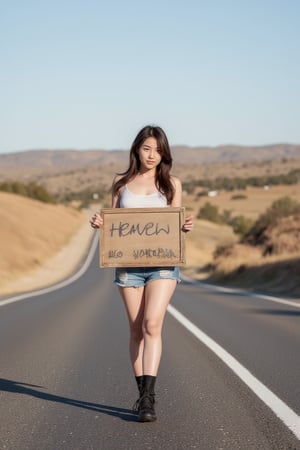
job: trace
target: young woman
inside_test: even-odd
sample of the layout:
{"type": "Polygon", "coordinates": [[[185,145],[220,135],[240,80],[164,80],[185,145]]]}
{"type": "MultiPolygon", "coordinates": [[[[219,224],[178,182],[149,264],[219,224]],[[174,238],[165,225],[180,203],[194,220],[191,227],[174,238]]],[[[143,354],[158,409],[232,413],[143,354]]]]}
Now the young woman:
{"type": "MultiPolygon", "coordinates": [[[[138,417],[140,422],[150,422],[156,420],[156,414],[154,408],[154,387],[161,357],[162,348],[161,335],[163,322],[168,304],[174,292],[176,285],[180,280],[178,267],[159,267],[139,268],[120,268],[115,271],[115,284],[117,284],[127,312],[130,329],[130,357],[140,396],[137,402],[138,417]]],[[[159,126],[146,126],[138,133],[131,147],[129,166],[127,171],[115,177],[112,187],[112,207],[119,208],[148,207],[180,207],[182,199],[182,189],[180,180],[170,174],[172,159],[167,136],[159,126]]],[[[92,228],[99,228],[103,223],[100,213],[96,213],[90,220],[92,228]]],[[[189,232],[193,226],[192,216],[186,218],[181,232],[189,232]]]]}

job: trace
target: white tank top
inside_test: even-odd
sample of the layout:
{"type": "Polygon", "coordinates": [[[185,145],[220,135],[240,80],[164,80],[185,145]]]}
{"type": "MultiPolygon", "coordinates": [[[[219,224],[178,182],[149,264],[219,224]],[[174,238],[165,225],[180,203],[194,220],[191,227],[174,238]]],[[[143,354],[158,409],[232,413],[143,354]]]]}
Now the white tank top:
{"type": "Polygon", "coordinates": [[[167,207],[167,200],[165,196],[158,191],[153,192],[155,193],[145,195],[132,193],[128,188],[126,184],[120,196],[120,208],[137,208],[142,207],[167,207]]]}

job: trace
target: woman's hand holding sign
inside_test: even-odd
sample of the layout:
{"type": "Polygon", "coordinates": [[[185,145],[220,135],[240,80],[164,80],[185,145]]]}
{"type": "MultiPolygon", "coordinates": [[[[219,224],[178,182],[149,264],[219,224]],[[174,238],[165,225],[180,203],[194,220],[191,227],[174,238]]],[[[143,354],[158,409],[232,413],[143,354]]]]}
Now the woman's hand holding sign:
{"type": "Polygon", "coordinates": [[[100,214],[101,213],[96,213],[91,217],[90,222],[91,226],[94,228],[100,228],[103,224],[103,219],[100,214]]]}
{"type": "Polygon", "coordinates": [[[194,226],[193,220],[193,216],[190,216],[185,219],[185,222],[182,227],[182,231],[186,233],[192,230],[194,226]]]}

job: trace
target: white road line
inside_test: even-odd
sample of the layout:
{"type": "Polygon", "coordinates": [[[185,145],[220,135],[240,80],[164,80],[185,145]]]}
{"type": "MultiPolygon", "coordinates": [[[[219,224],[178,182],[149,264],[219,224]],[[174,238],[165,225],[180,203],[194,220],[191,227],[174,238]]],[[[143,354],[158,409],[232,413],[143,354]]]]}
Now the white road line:
{"type": "Polygon", "coordinates": [[[2,301],[0,299],[0,307],[8,304],[23,300],[27,298],[33,297],[49,293],[69,285],[74,282],[79,278],[86,272],[90,265],[97,247],[99,240],[98,233],[95,233],[89,252],[85,261],[78,271],[73,275],[69,278],[63,281],[51,286],[39,290],[18,295],[7,299],[2,301]]]}
{"type": "Polygon", "coordinates": [[[298,302],[268,295],[250,292],[240,289],[229,288],[221,286],[217,286],[202,282],[193,280],[181,274],[182,279],[192,284],[202,286],[209,289],[217,291],[226,293],[239,294],[249,297],[257,298],[261,298],[265,300],[298,308],[300,308],[300,302],[298,302]]]}
{"type": "Polygon", "coordinates": [[[212,351],[235,373],[283,422],[295,435],[300,440],[300,417],[278,397],[262,383],[247,369],[243,366],[229,353],[196,326],[175,308],[171,304],[168,307],[168,312],[199,340],[204,344],[212,351]]]}
{"type": "Polygon", "coordinates": [[[291,306],[298,308],[300,308],[300,303],[298,303],[288,300],[278,298],[267,295],[251,293],[249,293],[249,296],[252,297],[256,298],[260,298],[277,303],[278,303],[291,306]]]}

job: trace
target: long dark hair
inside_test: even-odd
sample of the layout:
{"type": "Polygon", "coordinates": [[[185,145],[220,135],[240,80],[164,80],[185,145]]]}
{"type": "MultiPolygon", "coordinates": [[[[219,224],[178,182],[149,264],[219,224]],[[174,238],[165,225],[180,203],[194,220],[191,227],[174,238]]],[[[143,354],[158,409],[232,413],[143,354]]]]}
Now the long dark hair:
{"type": "Polygon", "coordinates": [[[138,152],[139,149],[147,138],[152,137],[156,139],[158,149],[162,158],[156,169],[155,184],[157,188],[166,198],[169,205],[174,197],[174,187],[171,180],[170,171],[172,167],[172,157],[167,137],[164,131],[159,126],[150,126],[148,125],[140,130],[132,144],[129,157],[129,168],[123,173],[117,174],[123,176],[112,186],[113,195],[117,195],[121,188],[138,174],[140,167],[140,162],[138,152]]]}

